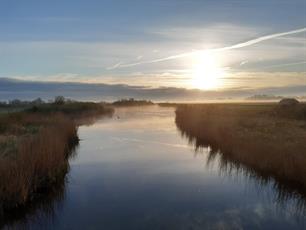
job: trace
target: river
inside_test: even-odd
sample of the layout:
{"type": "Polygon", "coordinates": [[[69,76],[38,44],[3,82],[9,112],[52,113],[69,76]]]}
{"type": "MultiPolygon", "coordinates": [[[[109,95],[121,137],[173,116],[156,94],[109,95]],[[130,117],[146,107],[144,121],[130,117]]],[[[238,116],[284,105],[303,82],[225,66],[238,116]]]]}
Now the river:
{"type": "Polygon", "coordinates": [[[221,163],[218,155],[212,158],[209,153],[209,148],[195,149],[192,143],[182,136],[175,124],[175,116],[174,109],[155,106],[147,107],[123,108],[117,109],[113,117],[101,119],[90,125],[79,126],[80,143],[74,156],[70,161],[70,169],[64,186],[60,190],[60,194],[48,200],[47,205],[37,207],[24,218],[12,222],[5,228],[16,228],[27,227],[31,229],[105,229],[109,230],[118,229],[206,229],[301,229],[306,228],[306,217],[302,199],[291,194],[282,194],[272,181],[265,181],[249,176],[245,169],[226,168],[221,163]]]}

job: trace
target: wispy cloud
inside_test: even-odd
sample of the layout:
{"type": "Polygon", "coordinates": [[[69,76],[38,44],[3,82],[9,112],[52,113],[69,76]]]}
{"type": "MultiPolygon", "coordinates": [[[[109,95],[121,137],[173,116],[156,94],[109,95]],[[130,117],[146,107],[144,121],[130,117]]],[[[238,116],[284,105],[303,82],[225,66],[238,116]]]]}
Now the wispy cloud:
{"type": "MultiPolygon", "coordinates": [[[[152,88],[137,86],[139,87],[124,85],[98,84],[59,82],[19,81],[21,80],[0,78],[0,100],[10,100],[15,98],[26,99],[33,99],[39,97],[46,99],[50,99],[57,95],[62,95],[69,98],[85,100],[108,101],[118,100],[117,99],[130,97],[160,101],[199,101],[219,99],[226,99],[230,98],[235,99],[239,99],[251,96],[257,94],[265,94],[291,96],[301,95],[305,95],[306,89],[306,85],[305,81],[291,81],[291,85],[279,86],[274,84],[274,87],[266,87],[266,85],[261,85],[258,89],[253,83],[246,86],[240,85],[242,86],[230,89],[225,89],[218,91],[207,91],[170,87],[164,87],[152,88]]],[[[272,82],[280,81],[279,77],[272,82]]],[[[254,74],[254,78],[259,76],[254,74]]],[[[172,143],[164,143],[168,145],[172,143]]]]}
{"type": "Polygon", "coordinates": [[[263,36],[240,43],[229,46],[221,47],[222,48],[205,49],[197,50],[189,52],[177,54],[178,55],[172,55],[167,57],[150,60],[146,61],[123,64],[125,63],[118,63],[115,65],[107,69],[113,69],[130,67],[145,64],[149,64],[161,62],[190,56],[203,52],[219,52],[242,48],[250,46],[272,39],[280,37],[299,33],[306,32],[306,27],[303,28],[289,31],[280,33],[276,33],[264,36],[263,36]]]}
{"type": "Polygon", "coordinates": [[[117,68],[121,66],[122,64],[122,62],[119,62],[114,65],[106,68],[108,69],[106,70],[112,70],[117,68]]]}
{"type": "MultiPolygon", "coordinates": [[[[140,87],[145,87],[148,89],[163,87],[170,87],[190,89],[195,88],[191,83],[192,75],[190,70],[175,70],[169,69],[165,72],[141,72],[129,73],[125,75],[110,76],[98,75],[81,75],[73,73],[59,73],[61,74],[43,76],[39,75],[24,75],[14,76],[15,79],[27,81],[38,81],[48,83],[52,82],[57,83],[75,83],[98,84],[107,84],[114,85],[119,84],[140,87]]],[[[272,71],[268,70],[264,71],[249,71],[247,70],[243,72],[230,72],[219,80],[222,80],[222,89],[217,89],[220,91],[233,89],[237,87],[249,87],[250,85],[255,89],[265,87],[277,86],[278,87],[284,87],[290,85],[306,85],[306,70],[302,70],[302,72],[296,72],[292,71],[288,72],[278,71],[272,71]]],[[[285,63],[283,65],[293,65],[297,63],[285,63]]],[[[264,68],[268,69],[269,65],[264,68]]]]}
{"type": "Polygon", "coordinates": [[[240,61],[240,66],[242,66],[248,63],[250,61],[246,60],[241,62],[240,61]]]}
{"type": "Polygon", "coordinates": [[[300,65],[305,65],[306,63],[306,61],[301,61],[301,62],[285,63],[283,64],[273,65],[261,67],[261,69],[269,69],[283,67],[293,66],[300,65]]]}

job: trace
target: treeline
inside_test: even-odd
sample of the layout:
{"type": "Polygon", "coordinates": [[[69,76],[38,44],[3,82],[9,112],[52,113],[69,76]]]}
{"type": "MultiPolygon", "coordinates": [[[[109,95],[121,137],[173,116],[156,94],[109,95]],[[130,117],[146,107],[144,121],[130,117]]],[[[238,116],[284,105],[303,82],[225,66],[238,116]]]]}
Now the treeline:
{"type": "Polygon", "coordinates": [[[47,103],[53,103],[55,102],[57,98],[59,99],[63,98],[64,101],[66,101],[68,100],[63,97],[62,97],[58,96],[60,97],[56,97],[55,98],[54,100],[44,101],[43,99],[39,98],[35,99],[30,101],[26,100],[15,99],[7,101],[0,101],[0,107],[11,106],[15,107],[18,106],[24,106],[35,105],[39,105],[47,103]]]}
{"type": "MultiPolygon", "coordinates": [[[[74,103],[78,102],[78,101],[67,98],[66,98],[63,96],[56,96],[53,100],[51,99],[46,101],[40,98],[37,98],[33,100],[24,100],[16,99],[5,101],[0,101],[0,107],[11,106],[29,106],[47,104],[55,104],[59,105],[66,104],[74,103]]],[[[102,101],[101,103],[103,103],[102,101]]]]}
{"type": "Polygon", "coordinates": [[[112,105],[117,106],[139,106],[150,105],[154,105],[154,103],[152,101],[148,100],[135,100],[134,98],[130,98],[128,99],[123,99],[113,102],[112,105]]]}

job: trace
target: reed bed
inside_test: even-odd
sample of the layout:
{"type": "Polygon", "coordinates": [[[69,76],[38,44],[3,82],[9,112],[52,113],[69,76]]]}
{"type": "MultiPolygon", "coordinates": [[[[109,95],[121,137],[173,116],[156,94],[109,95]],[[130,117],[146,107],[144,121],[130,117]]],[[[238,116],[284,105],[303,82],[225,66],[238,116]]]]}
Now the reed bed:
{"type": "Polygon", "coordinates": [[[0,213],[6,210],[18,207],[24,205],[33,199],[36,193],[49,187],[56,183],[58,178],[62,178],[66,173],[68,169],[68,155],[73,145],[78,142],[77,132],[77,128],[74,122],[63,115],[59,114],[55,114],[51,116],[42,116],[38,114],[31,114],[24,113],[20,114],[15,114],[1,119],[2,122],[6,122],[6,128],[2,131],[1,136],[4,143],[9,139],[12,139],[14,147],[13,146],[9,154],[3,154],[6,146],[1,148],[2,153],[0,159],[0,201],[1,207],[0,213]],[[33,132],[32,127],[36,127],[33,132]]]}
{"type": "Polygon", "coordinates": [[[176,111],[176,122],[177,126],[184,136],[194,143],[196,148],[210,146],[213,152],[219,152],[224,157],[234,162],[250,168],[262,174],[270,176],[279,181],[289,183],[299,188],[300,191],[306,192],[306,121],[300,111],[305,111],[305,105],[300,105],[302,109],[291,109],[285,108],[288,112],[282,112],[276,104],[266,104],[258,105],[246,104],[226,105],[208,104],[206,105],[189,105],[179,106],[176,111]],[[292,114],[297,111],[300,113],[292,114]]]}
{"type": "Polygon", "coordinates": [[[94,118],[108,115],[111,116],[113,112],[113,108],[100,103],[61,101],[61,103],[44,103],[40,105],[35,105],[22,111],[5,114],[0,114],[0,225],[11,219],[15,219],[15,214],[27,210],[31,207],[39,206],[34,204],[43,197],[53,191],[56,191],[59,184],[63,186],[64,181],[69,168],[69,157],[73,153],[74,148],[79,141],[77,133],[78,126],[86,123],[89,118],[94,118]]]}

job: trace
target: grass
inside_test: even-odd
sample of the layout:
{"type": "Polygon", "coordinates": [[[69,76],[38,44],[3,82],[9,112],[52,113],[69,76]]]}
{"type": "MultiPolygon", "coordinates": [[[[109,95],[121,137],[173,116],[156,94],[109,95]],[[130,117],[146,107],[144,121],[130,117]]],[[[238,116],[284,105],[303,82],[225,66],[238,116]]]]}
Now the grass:
{"type": "Polygon", "coordinates": [[[45,104],[33,107],[25,111],[0,115],[0,215],[0,219],[9,210],[13,210],[17,208],[23,207],[35,199],[40,192],[49,190],[65,176],[69,168],[68,156],[73,148],[78,142],[77,130],[78,126],[77,119],[85,116],[111,114],[113,109],[96,103],[74,102],[73,103],[57,105],[55,104],[45,104]]]}
{"type": "Polygon", "coordinates": [[[306,195],[306,116],[305,103],[294,107],[281,107],[274,103],[269,104],[217,104],[189,105],[179,106],[176,111],[176,122],[177,126],[184,136],[187,136],[191,142],[194,142],[196,148],[205,147],[210,146],[213,153],[218,153],[222,155],[223,159],[233,162],[237,165],[241,165],[263,175],[271,177],[280,182],[291,184],[306,195]]]}
{"type": "Polygon", "coordinates": [[[68,165],[67,158],[70,148],[78,141],[77,132],[77,128],[74,122],[63,115],[58,114],[51,117],[47,117],[39,115],[27,114],[22,114],[21,117],[15,118],[10,117],[0,119],[6,121],[8,125],[5,132],[2,133],[0,167],[0,176],[1,180],[0,189],[0,200],[2,211],[20,206],[30,201],[37,190],[51,186],[56,182],[57,178],[66,173],[68,165]],[[38,130],[34,133],[26,128],[28,124],[34,124],[39,125],[38,130]]]}

